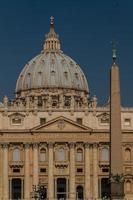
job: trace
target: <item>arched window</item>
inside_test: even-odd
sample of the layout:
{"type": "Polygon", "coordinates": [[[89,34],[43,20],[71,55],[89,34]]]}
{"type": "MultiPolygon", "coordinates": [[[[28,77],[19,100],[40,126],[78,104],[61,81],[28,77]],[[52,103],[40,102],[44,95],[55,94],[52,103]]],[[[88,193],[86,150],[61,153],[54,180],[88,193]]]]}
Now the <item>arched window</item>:
{"type": "Polygon", "coordinates": [[[125,161],[130,161],[131,159],[131,150],[128,148],[126,148],[125,151],[125,161]]]}
{"type": "Polygon", "coordinates": [[[43,162],[46,161],[46,149],[44,148],[43,147],[40,151],[39,161],[43,162]]]}
{"type": "Polygon", "coordinates": [[[56,160],[59,161],[65,161],[65,152],[64,148],[59,148],[58,150],[57,148],[56,155],[56,160]]]}
{"type": "Polygon", "coordinates": [[[101,151],[101,161],[109,161],[109,152],[108,148],[103,148],[101,151]]]}
{"type": "Polygon", "coordinates": [[[13,161],[20,161],[20,152],[19,148],[15,148],[13,151],[13,161]]]}
{"type": "Polygon", "coordinates": [[[77,149],[76,157],[76,161],[81,162],[83,161],[83,150],[80,148],[77,149]]]}
{"type": "Polygon", "coordinates": [[[84,198],[83,191],[83,187],[81,186],[77,186],[76,191],[76,196],[78,200],[83,200],[84,198]]]}
{"type": "Polygon", "coordinates": [[[128,180],[126,182],[126,190],[127,192],[131,192],[131,182],[132,181],[128,180]]]}

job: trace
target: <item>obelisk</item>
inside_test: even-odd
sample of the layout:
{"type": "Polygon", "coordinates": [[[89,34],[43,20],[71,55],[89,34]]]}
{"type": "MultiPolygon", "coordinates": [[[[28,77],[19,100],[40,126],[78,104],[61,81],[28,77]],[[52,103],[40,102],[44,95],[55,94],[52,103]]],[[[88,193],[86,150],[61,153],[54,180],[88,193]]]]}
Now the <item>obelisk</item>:
{"type": "Polygon", "coordinates": [[[123,199],[124,195],[124,190],[123,171],[123,167],[122,148],[122,140],[121,121],[121,109],[120,90],[120,85],[119,68],[117,64],[116,63],[116,49],[114,45],[113,46],[113,61],[112,66],[110,72],[110,148],[111,146],[110,153],[110,170],[111,190],[111,199],[115,199],[115,200],[119,199],[123,199]]]}

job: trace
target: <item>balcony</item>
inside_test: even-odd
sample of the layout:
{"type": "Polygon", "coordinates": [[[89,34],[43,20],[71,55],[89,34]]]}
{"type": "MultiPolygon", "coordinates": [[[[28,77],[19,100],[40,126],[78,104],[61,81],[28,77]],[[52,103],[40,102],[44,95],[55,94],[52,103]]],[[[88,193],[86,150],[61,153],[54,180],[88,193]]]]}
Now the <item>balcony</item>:
{"type": "Polygon", "coordinates": [[[10,161],[9,164],[10,167],[13,168],[22,168],[24,164],[24,162],[22,161],[10,161]]]}

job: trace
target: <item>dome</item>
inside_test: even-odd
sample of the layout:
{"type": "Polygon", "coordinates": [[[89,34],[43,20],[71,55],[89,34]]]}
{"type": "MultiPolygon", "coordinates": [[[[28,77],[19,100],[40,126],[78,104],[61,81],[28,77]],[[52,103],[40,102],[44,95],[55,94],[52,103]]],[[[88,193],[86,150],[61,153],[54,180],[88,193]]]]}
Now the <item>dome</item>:
{"type": "Polygon", "coordinates": [[[60,42],[57,34],[55,33],[54,28],[53,18],[51,18],[50,31],[46,36],[44,47],[43,51],[26,64],[19,76],[16,86],[16,94],[19,95],[28,91],[33,91],[40,89],[47,89],[51,88],[64,89],[69,89],[77,91],[82,91],[88,94],[89,93],[88,88],[88,84],[85,76],[79,65],[72,59],[68,56],[63,53],[60,49],[60,42]]]}

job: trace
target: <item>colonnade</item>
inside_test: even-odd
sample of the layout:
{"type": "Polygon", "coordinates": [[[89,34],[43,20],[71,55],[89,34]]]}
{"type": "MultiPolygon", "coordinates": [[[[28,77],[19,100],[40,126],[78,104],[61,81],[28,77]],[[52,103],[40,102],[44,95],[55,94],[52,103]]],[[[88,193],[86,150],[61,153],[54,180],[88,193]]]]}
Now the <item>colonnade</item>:
{"type": "MultiPolygon", "coordinates": [[[[84,180],[84,198],[87,199],[91,198],[93,195],[93,198],[98,198],[98,144],[93,144],[85,143],[84,148],[84,175],[85,179],[84,180]],[[91,172],[90,157],[90,150],[91,148],[93,153],[92,160],[92,172],[91,172]],[[94,187],[91,187],[91,173],[92,173],[92,186],[94,187]]],[[[25,158],[24,163],[24,196],[25,200],[30,200],[31,198],[31,181],[30,177],[33,175],[33,181],[33,185],[38,185],[39,179],[38,154],[39,156],[38,147],[38,143],[34,143],[33,146],[33,174],[32,173],[30,169],[30,145],[31,144],[27,143],[24,146],[24,154],[25,158]]],[[[4,144],[0,146],[3,154],[2,173],[2,177],[0,180],[0,185],[2,185],[2,191],[0,191],[0,199],[7,200],[9,200],[9,187],[8,160],[8,144],[4,144]]],[[[69,144],[70,151],[69,174],[69,199],[71,200],[75,200],[76,198],[76,165],[75,160],[76,150],[75,152],[76,143],[73,142],[69,144]]],[[[55,198],[54,189],[54,143],[50,142],[48,145],[48,194],[48,198],[49,200],[53,200],[55,198]]]]}

